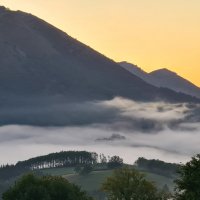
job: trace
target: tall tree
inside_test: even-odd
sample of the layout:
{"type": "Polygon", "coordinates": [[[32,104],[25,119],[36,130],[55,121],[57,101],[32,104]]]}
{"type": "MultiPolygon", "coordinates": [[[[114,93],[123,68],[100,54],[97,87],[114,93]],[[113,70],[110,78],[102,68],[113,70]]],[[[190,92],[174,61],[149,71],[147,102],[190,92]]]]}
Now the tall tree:
{"type": "Polygon", "coordinates": [[[181,166],[178,172],[179,172],[179,178],[174,182],[177,184],[176,191],[175,199],[180,200],[196,200],[200,199],[200,154],[196,155],[197,156],[192,157],[191,161],[187,162],[186,164],[181,166]]]}
{"type": "Polygon", "coordinates": [[[158,200],[165,199],[160,196],[160,195],[153,183],[150,182],[146,180],[144,175],[140,173],[136,170],[132,168],[120,168],[122,169],[115,170],[113,175],[107,179],[104,183],[102,187],[102,190],[107,193],[108,200],[158,200]]]}

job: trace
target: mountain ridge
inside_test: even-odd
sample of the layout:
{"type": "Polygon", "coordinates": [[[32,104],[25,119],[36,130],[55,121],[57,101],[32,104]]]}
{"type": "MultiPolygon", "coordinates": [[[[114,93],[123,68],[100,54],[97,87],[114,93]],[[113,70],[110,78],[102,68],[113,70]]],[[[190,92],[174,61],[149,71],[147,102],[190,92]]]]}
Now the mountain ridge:
{"type": "Polygon", "coordinates": [[[148,83],[153,85],[157,87],[164,87],[170,89],[174,91],[183,93],[200,98],[200,88],[188,80],[178,75],[177,73],[170,70],[166,68],[162,68],[148,73],[143,70],[136,65],[124,61],[119,63],[122,67],[130,72],[135,75],[139,77],[148,83]],[[139,71],[140,73],[137,72],[139,71]]]}

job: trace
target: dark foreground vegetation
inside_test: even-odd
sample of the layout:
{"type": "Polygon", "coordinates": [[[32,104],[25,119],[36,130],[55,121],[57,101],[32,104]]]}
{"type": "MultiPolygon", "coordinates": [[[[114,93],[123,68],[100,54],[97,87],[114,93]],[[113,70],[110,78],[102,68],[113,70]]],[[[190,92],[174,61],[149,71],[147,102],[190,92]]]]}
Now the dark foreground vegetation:
{"type": "Polygon", "coordinates": [[[102,188],[106,193],[109,200],[118,200],[116,199],[123,200],[153,200],[166,200],[171,197],[170,193],[167,193],[163,191],[159,191],[152,182],[146,180],[145,176],[144,175],[133,168],[120,168],[122,169],[115,170],[112,176],[107,179],[103,184],[102,188]]]}
{"type": "Polygon", "coordinates": [[[3,200],[13,200],[17,199],[18,200],[92,200],[92,197],[90,197],[77,186],[68,182],[67,180],[61,177],[51,176],[47,176],[39,177],[32,174],[27,174],[29,175],[24,176],[18,181],[16,182],[14,186],[9,189],[8,190],[8,191],[3,194],[3,200]]]}
{"type": "Polygon", "coordinates": [[[198,155],[185,165],[180,165],[168,163],[158,160],[148,160],[144,158],[139,158],[134,165],[128,165],[124,164],[122,159],[118,156],[108,157],[102,154],[99,155],[93,152],[77,151],[69,151],[65,152],[55,153],[44,156],[34,158],[21,162],[19,162],[15,165],[9,165],[1,166],[0,171],[0,189],[4,200],[9,200],[14,199],[25,200],[44,199],[42,200],[60,199],[58,195],[62,196],[61,200],[70,199],[66,196],[69,195],[75,199],[91,199],[102,200],[106,199],[113,200],[117,199],[122,200],[130,199],[139,200],[143,199],[148,200],[166,200],[170,198],[177,200],[197,200],[200,194],[200,156],[198,155]],[[77,195],[84,195],[82,196],[73,196],[74,190],[77,195]],[[177,186],[173,192],[174,184],[177,186]],[[173,180],[177,181],[173,184],[173,180]],[[31,198],[27,195],[33,196],[31,198]],[[24,176],[23,174],[29,174],[24,176]]]}

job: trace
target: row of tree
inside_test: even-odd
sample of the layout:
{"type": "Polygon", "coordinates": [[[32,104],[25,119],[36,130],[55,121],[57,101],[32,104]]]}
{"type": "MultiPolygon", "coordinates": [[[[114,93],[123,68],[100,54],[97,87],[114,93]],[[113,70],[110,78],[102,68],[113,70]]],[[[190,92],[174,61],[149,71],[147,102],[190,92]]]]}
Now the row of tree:
{"type": "Polygon", "coordinates": [[[37,169],[51,168],[62,167],[74,167],[78,165],[94,164],[97,163],[98,155],[97,153],[84,151],[61,151],[63,152],[49,154],[47,155],[34,158],[22,162],[18,162],[17,165],[19,165],[32,169],[32,170],[37,169]]]}
{"type": "Polygon", "coordinates": [[[48,155],[36,157],[28,160],[19,162],[15,165],[2,165],[0,168],[0,180],[7,180],[14,177],[18,176],[23,173],[26,172],[33,170],[48,168],[65,167],[74,167],[78,165],[94,165],[98,160],[98,154],[94,153],[95,152],[77,151],[61,151],[63,152],[48,154],[48,155]]]}
{"type": "Polygon", "coordinates": [[[167,163],[163,161],[152,159],[153,160],[148,160],[142,157],[140,157],[135,163],[135,164],[140,170],[144,170],[150,172],[162,175],[168,177],[172,177],[177,174],[177,172],[180,166],[179,164],[171,163],[167,163]]]}
{"type": "Polygon", "coordinates": [[[80,151],[64,151],[57,153],[53,153],[46,155],[33,158],[23,161],[19,162],[15,165],[2,165],[0,168],[0,180],[7,180],[11,178],[16,177],[26,172],[36,170],[50,168],[68,167],[72,167],[76,168],[78,167],[82,168],[84,167],[88,169],[89,169],[89,166],[95,166],[97,163],[102,165],[101,166],[101,167],[110,168],[115,168],[119,167],[123,165],[123,160],[119,156],[107,157],[103,154],[98,155],[98,154],[94,152],[80,151]]]}

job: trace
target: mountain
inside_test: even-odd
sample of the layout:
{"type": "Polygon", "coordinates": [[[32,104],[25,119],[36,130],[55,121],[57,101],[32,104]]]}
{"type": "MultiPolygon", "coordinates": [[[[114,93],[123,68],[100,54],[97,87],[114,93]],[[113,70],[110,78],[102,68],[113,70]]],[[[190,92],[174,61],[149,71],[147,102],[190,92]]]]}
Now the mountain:
{"type": "Polygon", "coordinates": [[[191,95],[191,96],[195,96],[198,98],[200,98],[200,88],[195,85],[189,81],[183,78],[177,74],[167,69],[159,69],[161,70],[157,70],[150,73],[150,75],[154,81],[155,84],[153,85],[161,87],[166,87],[175,91],[180,92],[191,95]]]}
{"type": "MultiPolygon", "coordinates": [[[[182,102],[189,101],[195,102],[199,100],[190,96],[174,92],[170,90],[157,88],[147,83],[136,76],[128,72],[115,62],[82,43],[71,37],[62,31],[42,20],[30,14],[19,11],[10,11],[4,7],[0,7],[0,102],[0,124],[20,123],[21,124],[34,123],[39,116],[43,119],[45,124],[51,125],[46,118],[45,114],[51,111],[51,117],[55,113],[52,111],[57,105],[61,105],[67,102],[81,102],[112,99],[117,96],[128,98],[141,101],[151,101],[158,100],[182,102]]],[[[58,114],[62,115],[61,110],[58,114]]],[[[59,121],[57,114],[56,120],[59,121]]]]}
{"type": "Polygon", "coordinates": [[[118,95],[138,99],[152,99],[153,96],[149,90],[160,95],[157,89],[145,83],[135,76],[131,75],[111,60],[69,36],[65,33],[38,18],[26,13],[18,11],[14,12],[1,8],[0,17],[0,93],[4,96],[6,95],[23,97],[38,96],[50,96],[61,95],[68,98],[89,100],[98,99],[108,99],[118,95]],[[141,95],[137,94],[142,89],[148,92],[141,95]]]}
{"type": "Polygon", "coordinates": [[[162,87],[170,89],[175,91],[178,92],[184,93],[195,97],[200,98],[200,88],[195,85],[189,81],[183,78],[174,72],[171,71],[167,69],[166,68],[154,71],[150,73],[148,73],[144,71],[136,65],[125,62],[120,62],[119,64],[125,69],[132,73],[133,74],[139,77],[143,80],[150,84],[151,84],[157,87],[162,87]]]}
{"type": "Polygon", "coordinates": [[[118,64],[128,71],[140,78],[146,82],[148,81],[146,80],[151,78],[150,77],[148,73],[147,73],[139,67],[136,65],[123,61],[124,62],[119,62],[118,64]]]}

